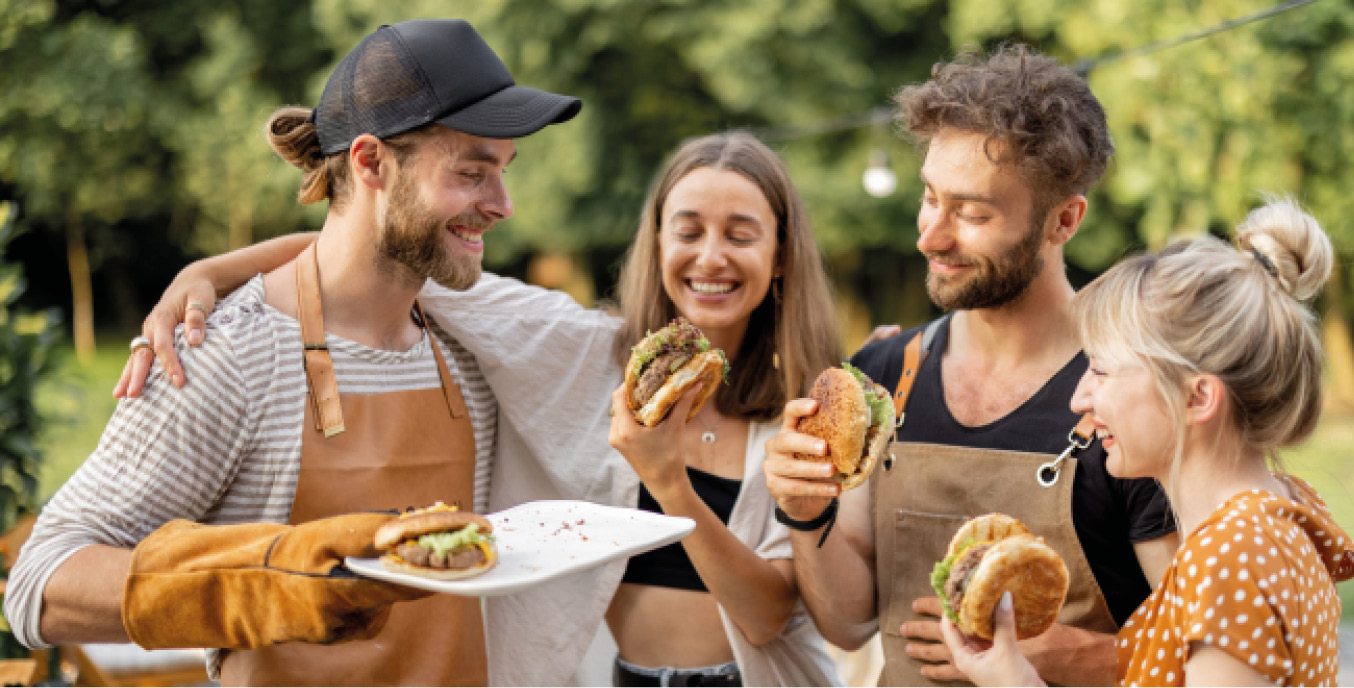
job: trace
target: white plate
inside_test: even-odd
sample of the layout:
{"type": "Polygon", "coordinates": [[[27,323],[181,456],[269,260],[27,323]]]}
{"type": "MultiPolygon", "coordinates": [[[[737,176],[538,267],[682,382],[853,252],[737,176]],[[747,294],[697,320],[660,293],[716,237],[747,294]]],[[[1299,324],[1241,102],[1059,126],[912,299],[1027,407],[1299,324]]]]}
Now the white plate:
{"type": "Polygon", "coordinates": [[[572,573],[654,549],[680,540],[695,528],[694,520],[634,509],[606,506],[580,501],[537,501],[520,505],[488,516],[493,525],[499,556],[498,564],[486,573],[468,579],[441,581],[385,570],[377,559],[346,558],[346,566],[360,575],[431,591],[469,596],[493,596],[509,594],[572,573]]]}

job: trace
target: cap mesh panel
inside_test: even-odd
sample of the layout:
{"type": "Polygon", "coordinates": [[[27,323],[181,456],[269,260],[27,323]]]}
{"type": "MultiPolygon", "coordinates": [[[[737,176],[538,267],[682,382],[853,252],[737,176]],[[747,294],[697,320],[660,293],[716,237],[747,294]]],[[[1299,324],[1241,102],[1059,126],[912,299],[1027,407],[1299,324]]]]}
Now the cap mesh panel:
{"type": "Polygon", "coordinates": [[[425,76],[408,55],[392,30],[384,27],[369,36],[353,51],[342,60],[328,82],[317,109],[316,120],[323,153],[330,154],[346,149],[356,137],[364,133],[384,138],[410,130],[431,120],[437,107],[433,91],[425,76]]]}

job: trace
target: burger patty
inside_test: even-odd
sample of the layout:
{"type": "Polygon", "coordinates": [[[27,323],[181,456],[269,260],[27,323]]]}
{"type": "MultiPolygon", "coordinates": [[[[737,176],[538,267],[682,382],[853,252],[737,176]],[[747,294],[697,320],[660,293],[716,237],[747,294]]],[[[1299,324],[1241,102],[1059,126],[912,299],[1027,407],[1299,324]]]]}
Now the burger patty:
{"type": "Polygon", "coordinates": [[[946,597],[949,601],[952,608],[958,608],[971,577],[981,561],[984,554],[996,543],[987,543],[972,546],[964,552],[953,566],[944,589],[946,597]]]}
{"type": "Polygon", "coordinates": [[[691,354],[685,351],[671,350],[659,354],[642,373],[632,392],[632,402],[638,407],[642,407],[652,398],[668,379],[675,364],[685,363],[685,359],[691,358],[691,354]]]}
{"type": "Polygon", "coordinates": [[[407,563],[416,566],[444,569],[468,569],[486,560],[484,554],[478,546],[464,547],[449,551],[443,555],[439,555],[417,544],[411,543],[404,543],[397,548],[396,554],[407,563]]]}

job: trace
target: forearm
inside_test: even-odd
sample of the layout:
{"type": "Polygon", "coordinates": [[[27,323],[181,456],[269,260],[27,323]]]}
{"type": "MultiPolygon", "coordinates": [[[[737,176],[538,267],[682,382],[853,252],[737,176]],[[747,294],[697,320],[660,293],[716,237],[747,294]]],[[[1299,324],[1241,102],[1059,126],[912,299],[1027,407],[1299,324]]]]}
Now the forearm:
{"type": "Polygon", "coordinates": [[[819,549],[822,529],[810,532],[791,531],[791,540],[794,551],[795,574],[800,593],[820,632],[831,642],[845,649],[855,650],[868,641],[878,628],[876,605],[873,553],[862,543],[854,543],[840,522],[819,549]]]}
{"type": "Polygon", "coordinates": [[[1027,653],[1031,662],[1044,680],[1054,684],[1065,685],[1108,686],[1115,683],[1116,667],[1115,635],[1093,632],[1060,625],[1056,625],[1044,635],[1021,643],[1031,643],[1040,649],[1027,653]]]}
{"type": "Polygon", "coordinates": [[[194,262],[180,274],[199,272],[210,280],[220,298],[232,292],[257,274],[270,272],[290,261],[316,239],[318,233],[307,232],[286,235],[216,256],[194,262]]]}
{"type": "Polygon", "coordinates": [[[696,521],[696,529],[681,542],[707,588],[735,624],[754,645],[761,645],[777,637],[788,621],[795,607],[796,593],[792,580],[738,539],[687,484],[659,500],[665,514],[691,518],[696,521]]]}
{"type": "Polygon", "coordinates": [[[103,545],[90,545],[79,550],[55,570],[43,590],[40,632],[44,641],[51,644],[130,642],[122,621],[121,607],[124,586],[130,567],[132,551],[103,545]]]}

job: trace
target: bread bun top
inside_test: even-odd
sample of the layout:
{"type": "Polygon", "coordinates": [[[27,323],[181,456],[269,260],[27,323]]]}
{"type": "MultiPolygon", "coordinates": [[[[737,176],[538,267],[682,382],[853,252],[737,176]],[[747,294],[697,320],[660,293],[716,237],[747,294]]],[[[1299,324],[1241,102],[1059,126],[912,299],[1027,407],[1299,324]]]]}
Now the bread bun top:
{"type": "MultiPolygon", "coordinates": [[[[848,476],[854,474],[865,452],[865,439],[871,416],[861,385],[852,374],[841,368],[833,367],[825,370],[816,378],[809,396],[818,402],[818,412],[799,421],[798,431],[824,440],[827,445],[827,460],[831,461],[839,472],[848,476]]],[[[819,461],[824,460],[819,457],[800,454],[798,458],[819,461]]]]}
{"type": "Polygon", "coordinates": [[[478,526],[478,532],[486,534],[491,533],[493,529],[492,523],[486,518],[472,512],[455,510],[440,504],[428,508],[404,513],[379,527],[375,535],[375,546],[379,549],[390,549],[407,540],[431,533],[460,530],[474,524],[478,526]]]}
{"type": "Polygon", "coordinates": [[[1009,590],[1012,595],[1018,639],[1033,637],[1044,632],[1055,622],[1065,600],[1069,582],[1068,570],[1061,557],[1041,539],[1025,533],[999,539],[984,555],[965,590],[958,613],[961,631],[990,640],[994,634],[993,613],[1002,594],[1009,590]]]}
{"type": "Polygon", "coordinates": [[[997,513],[990,513],[970,520],[960,527],[952,539],[947,550],[947,557],[953,556],[959,548],[967,542],[994,542],[1013,536],[1026,534],[1030,532],[1022,522],[1008,515],[997,513]]]}

